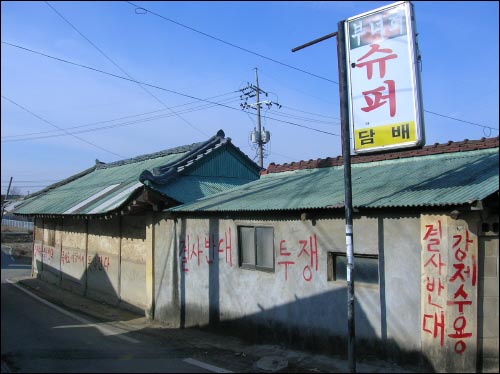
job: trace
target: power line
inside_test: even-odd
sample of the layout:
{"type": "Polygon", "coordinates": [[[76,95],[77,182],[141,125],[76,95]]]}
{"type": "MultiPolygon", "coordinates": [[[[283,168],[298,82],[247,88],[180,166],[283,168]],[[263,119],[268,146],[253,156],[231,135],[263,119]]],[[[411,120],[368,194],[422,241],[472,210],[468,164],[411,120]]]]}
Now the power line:
{"type": "MultiPolygon", "coordinates": [[[[99,69],[76,63],[63,59],[55,57],[23,47],[8,42],[2,41],[2,43],[8,45],[39,55],[62,62],[77,66],[97,72],[117,78],[133,82],[137,82],[144,85],[168,92],[169,92],[193,99],[206,102],[224,107],[240,112],[240,109],[235,108],[222,104],[217,103],[207,100],[198,98],[191,95],[185,94],[155,85],[143,82],[139,82],[132,79],[128,78],[104,71],[99,69]]],[[[335,136],[340,136],[340,135],[320,130],[303,125],[297,124],[292,122],[280,120],[275,118],[265,117],[263,118],[269,118],[279,122],[285,123],[304,128],[310,129],[310,130],[335,136]]]]}
{"type": "Polygon", "coordinates": [[[329,116],[315,113],[306,111],[300,110],[290,107],[283,105],[281,106],[284,108],[286,108],[295,111],[299,112],[313,115],[321,117],[335,119],[340,120],[340,118],[338,117],[329,116]]]}
{"type": "MultiPolygon", "coordinates": [[[[81,36],[103,55],[103,56],[128,77],[135,80],[130,74],[129,74],[112,59],[106,54],[96,45],[88,38],[81,32],[68,20],[59,12],[51,5],[45,0],[46,5],[48,6],[57,14],[67,23],[81,36]]],[[[149,95],[170,111],[175,114],[175,112],[171,109],[160,99],[144,87],[139,83],[137,84],[149,95]]],[[[210,136],[209,135],[192,124],[184,118],[178,114],[176,114],[178,117],[191,127],[200,133],[206,136],[210,136]]]]}
{"type": "MultiPolygon", "coordinates": [[[[170,113],[150,117],[142,118],[126,122],[105,126],[101,126],[89,129],[76,131],[72,131],[71,134],[75,134],[91,132],[127,126],[151,121],[173,116],[176,114],[170,113]]],[[[69,135],[69,132],[60,134],[53,134],[60,131],[58,130],[52,130],[49,131],[33,133],[29,133],[22,135],[14,135],[10,137],[17,137],[17,139],[5,139],[1,142],[13,142],[49,138],[69,135]],[[36,136],[34,135],[47,134],[49,133],[52,135],[46,135],[36,136]]],[[[179,113],[184,114],[206,109],[216,106],[217,105],[204,104],[193,108],[186,109],[183,111],[179,111],[179,113]]],[[[65,130],[70,130],[79,128],[92,126],[97,124],[111,122],[118,120],[119,119],[102,121],[91,124],[70,127],[66,127],[65,130]]],[[[227,103],[239,101],[239,98],[230,98],[222,101],[222,102],[227,103]]],[[[121,118],[126,118],[136,117],[140,115],[135,115],[121,118]]]]}
{"type": "Polygon", "coordinates": [[[287,113],[278,112],[274,112],[276,115],[281,116],[288,118],[296,119],[308,122],[319,123],[317,124],[336,125],[340,125],[340,122],[336,121],[337,122],[332,121],[328,121],[310,118],[308,117],[299,116],[287,113]]]}
{"type": "Polygon", "coordinates": [[[129,1],[125,1],[137,9],[141,9],[165,20],[205,36],[238,49],[242,50],[246,52],[260,57],[279,64],[287,67],[301,72],[333,83],[338,84],[336,81],[307,71],[293,66],[279,61],[260,54],[226,41],[201,31],[173,20],[143,7],[138,6],[133,3],[129,1]]]}
{"type": "Polygon", "coordinates": [[[444,115],[427,110],[424,110],[424,112],[425,112],[439,116],[450,119],[462,122],[473,125],[485,128],[489,128],[488,129],[497,131],[500,129],[492,127],[479,124],[463,120],[459,119],[449,116],[444,115]]]}
{"type": "Polygon", "coordinates": [[[22,109],[42,121],[50,125],[68,133],[68,135],[70,135],[81,141],[93,146],[104,151],[115,155],[122,158],[127,158],[114,152],[108,150],[95,144],[77,136],[69,133],[65,130],[52,123],[45,119],[39,116],[28,109],[8,98],[3,95],[1,95],[1,97],[22,109]]]}
{"type": "Polygon", "coordinates": [[[321,100],[322,101],[329,104],[335,104],[335,102],[326,99],[322,97],[318,96],[312,94],[296,88],[276,78],[271,76],[264,71],[262,71],[262,74],[275,81],[281,84],[306,96],[321,100]]]}
{"type": "MultiPolygon", "coordinates": [[[[80,64],[56,57],[52,56],[27,48],[7,42],[3,41],[1,43],[52,59],[87,69],[117,78],[137,83],[168,92],[200,101],[202,101],[239,111],[239,109],[216,103],[205,99],[201,99],[196,97],[171,90],[158,86],[138,81],[111,73],[95,68],[80,64]]],[[[499,129],[462,120],[449,116],[444,115],[426,110],[423,111],[426,112],[447,118],[458,121],[497,131],[499,129]]],[[[263,117],[272,119],[276,121],[286,123],[316,131],[329,134],[329,135],[340,136],[337,134],[331,133],[312,128],[287,121],[283,121],[275,118],[263,117]]]]}
{"type": "MultiPolygon", "coordinates": [[[[13,188],[40,188],[48,186],[49,185],[14,185],[13,188]]],[[[1,187],[4,188],[6,187],[1,187]]]]}
{"type": "MultiPolygon", "coordinates": [[[[16,183],[43,183],[45,182],[50,183],[58,181],[56,180],[39,180],[35,181],[25,180],[17,180],[16,183]]],[[[5,180],[0,183],[2,184],[9,183],[5,180]]]]}

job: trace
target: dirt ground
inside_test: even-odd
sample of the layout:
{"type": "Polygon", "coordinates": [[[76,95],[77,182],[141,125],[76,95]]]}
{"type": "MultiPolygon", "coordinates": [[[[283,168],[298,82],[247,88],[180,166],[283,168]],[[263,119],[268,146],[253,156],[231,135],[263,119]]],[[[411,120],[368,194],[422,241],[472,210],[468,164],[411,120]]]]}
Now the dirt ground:
{"type": "Polygon", "coordinates": [[[3,226],[1,228],[1,242],[2,246],[7,246],[12,248],[12,255],[17,256],[28,257],[32,257],[33,243],[33,234],[31,231],[21,230],[15,228],[11,228],[3,226]]]}

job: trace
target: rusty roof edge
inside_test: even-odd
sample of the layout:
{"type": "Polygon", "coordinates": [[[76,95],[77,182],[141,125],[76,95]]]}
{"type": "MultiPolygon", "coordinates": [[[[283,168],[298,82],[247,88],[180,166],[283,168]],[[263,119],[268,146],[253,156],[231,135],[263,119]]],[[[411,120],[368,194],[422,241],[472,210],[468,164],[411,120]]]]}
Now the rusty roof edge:
{"type": "MultiPolygon", "coordinates": [[[[376,161],[416,157],[439,154],[472,151],[482,149],[494,148],[499,147],[499,136],[492,138],[482,138],[478,140],[472,140],[466,139],[460,142],[454,142],[450,141],[442,144],[437,143],[418,149],[407,150],[407,149],[383,153],[367,155],[355,155],[351,157],[351,164],[366,163],[376,161]]],[[[297,170],[320,168],[339,166],[343,166],[343,156],[338,156],[332,158],[328,157],[324,159],[320,159],[287,163],[278,165],[273,163],[269,164],[268,168],[261,171],[261,175],[297,170]]]]}

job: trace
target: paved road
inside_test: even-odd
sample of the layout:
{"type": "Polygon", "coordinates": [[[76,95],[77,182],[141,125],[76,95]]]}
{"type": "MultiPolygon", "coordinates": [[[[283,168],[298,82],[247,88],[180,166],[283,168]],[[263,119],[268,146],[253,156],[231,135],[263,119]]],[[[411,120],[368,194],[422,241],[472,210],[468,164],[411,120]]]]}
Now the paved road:
{"type": "Polygon", "coordinates": [[[4,278],[5,277],[14,276],[29,275],[30,273],[31,265],[30,258],[26,257],[16,257],[12,256],[11,251],[11,247],[1,244],[1,259],[2,279],[2,283],[4,278]]]}
{"type": "Polygon", "coordinates": [[[218,369],[214,367],[203,368],[204,363],[189,358],[193,356],[193,349],[176,346],[161,346],[154,339],[142,334],[134,334],[94,320],[82,315],[54,306],[46,301],[26,292],[24,288],[8,282],[8,278],[30,274],[30,266],[11,256],[7,247],[2,246],[1,263],[1,342],[2,372],[161,372],[214,372],[218,369]]]}

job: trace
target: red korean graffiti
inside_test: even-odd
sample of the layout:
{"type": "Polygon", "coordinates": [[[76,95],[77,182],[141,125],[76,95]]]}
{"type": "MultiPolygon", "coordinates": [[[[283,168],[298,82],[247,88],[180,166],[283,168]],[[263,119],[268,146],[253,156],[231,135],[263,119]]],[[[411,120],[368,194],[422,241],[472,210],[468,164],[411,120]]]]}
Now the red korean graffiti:
{"type": "Polygon", "coordinates": [[[454,312],[455,317],[453,323],[452,333],[447,335],[452,339],[456,339],[454,349],[457,354],[463,354],[467,347],[467,342],[472,336],[472,332],[466,330],[467,322],[467,318],[465,312],[465,308],[471,308],[473,303],[469,294],[466,290],[467,285],[473,288],[476,287],[477,277],[477,267],[475,255],[469,252],[470,247],[474,244],[473,240],[468,229],[466,229],[464,234],[458,234],[453,236],[452,252],[453,252],[453,259],[451,275],[448,281],[451,289],[454,290],[453,295],[453,299],[447,301],[447,305],[455,309],[454,312]]]}
{"type": "Polygon", "coordinates": [[[204,236],[203,238],[198,235],[194,236],[187,234],[185,235],[184,239],[179,241],[179,256],[181,260],[181,269],[184,273],[188,273],[190,269],[187,265],[192,262],[195,263],[198,268],[204,263],[210,266],[224,254],[225,256],[225,262],[231,267],[233,266],[232,251],[232,237],[231,228],[229,228],[224,233],[223,237],[219,236],[214,233],[204,236]]]}
{"type": "Polygon", "coordinates": [[[52,261],[55,252],[55,248],[50,246],[43,246],[42,253],[42,257],[43,261],[52,261]]]}
{"type": "Polygon", "coordinates": [[[441,219],[434,223],[425,225],[425,233],[422,238],[424,249],[423,258],[424,268],[426,275],[424,282],[424,292],[426,293],[424,305],[424,311],[422,319],[422,331],[431,334],[434,340],[439,338],[439,345],[442,347],[444,343],[445,333],[445,320],[444,305],[439,301],[444,293],[446,283],[442,280],[443,268],[446,268],[446,264],[442,260],[443,250],[446,250],[443,245],[443,231],[441,219]]]}
{"type": "Polygon", "coordinates": [[[280,261],[278,261],[278,266],[284,266],[285,274],[285,279],[287,282],[289,268],[296,264],[297,261],[302,261],[307,258],[307,264],[302,269],[302,276],[305,281],[308,282],[312,281],[314,272],[318,272],[318,247],[316,234],[315,234],[306,239],[297,240],[297,249],[287,248],[286,240],[281,240],[279,254],[280,261]],[[294,258],[292,256],[292,251],[299,254],[294,258]]]}
{"type": "Polygon", "coordinates": [[[35,243],[34,246],[34,250],[33,248],[34,253],[34,257],[36,258],[38,257],[39,259],[42,255],[43,249],[43,247],[41,243],[35,243]]]}
{"type": "Polygon", "coordinates": [[[70,251],[62,249],[61,254],[61,265],[71,264],[72,263],[76,263],[85,264],[85,255],[78,252],[70,251]]]}

